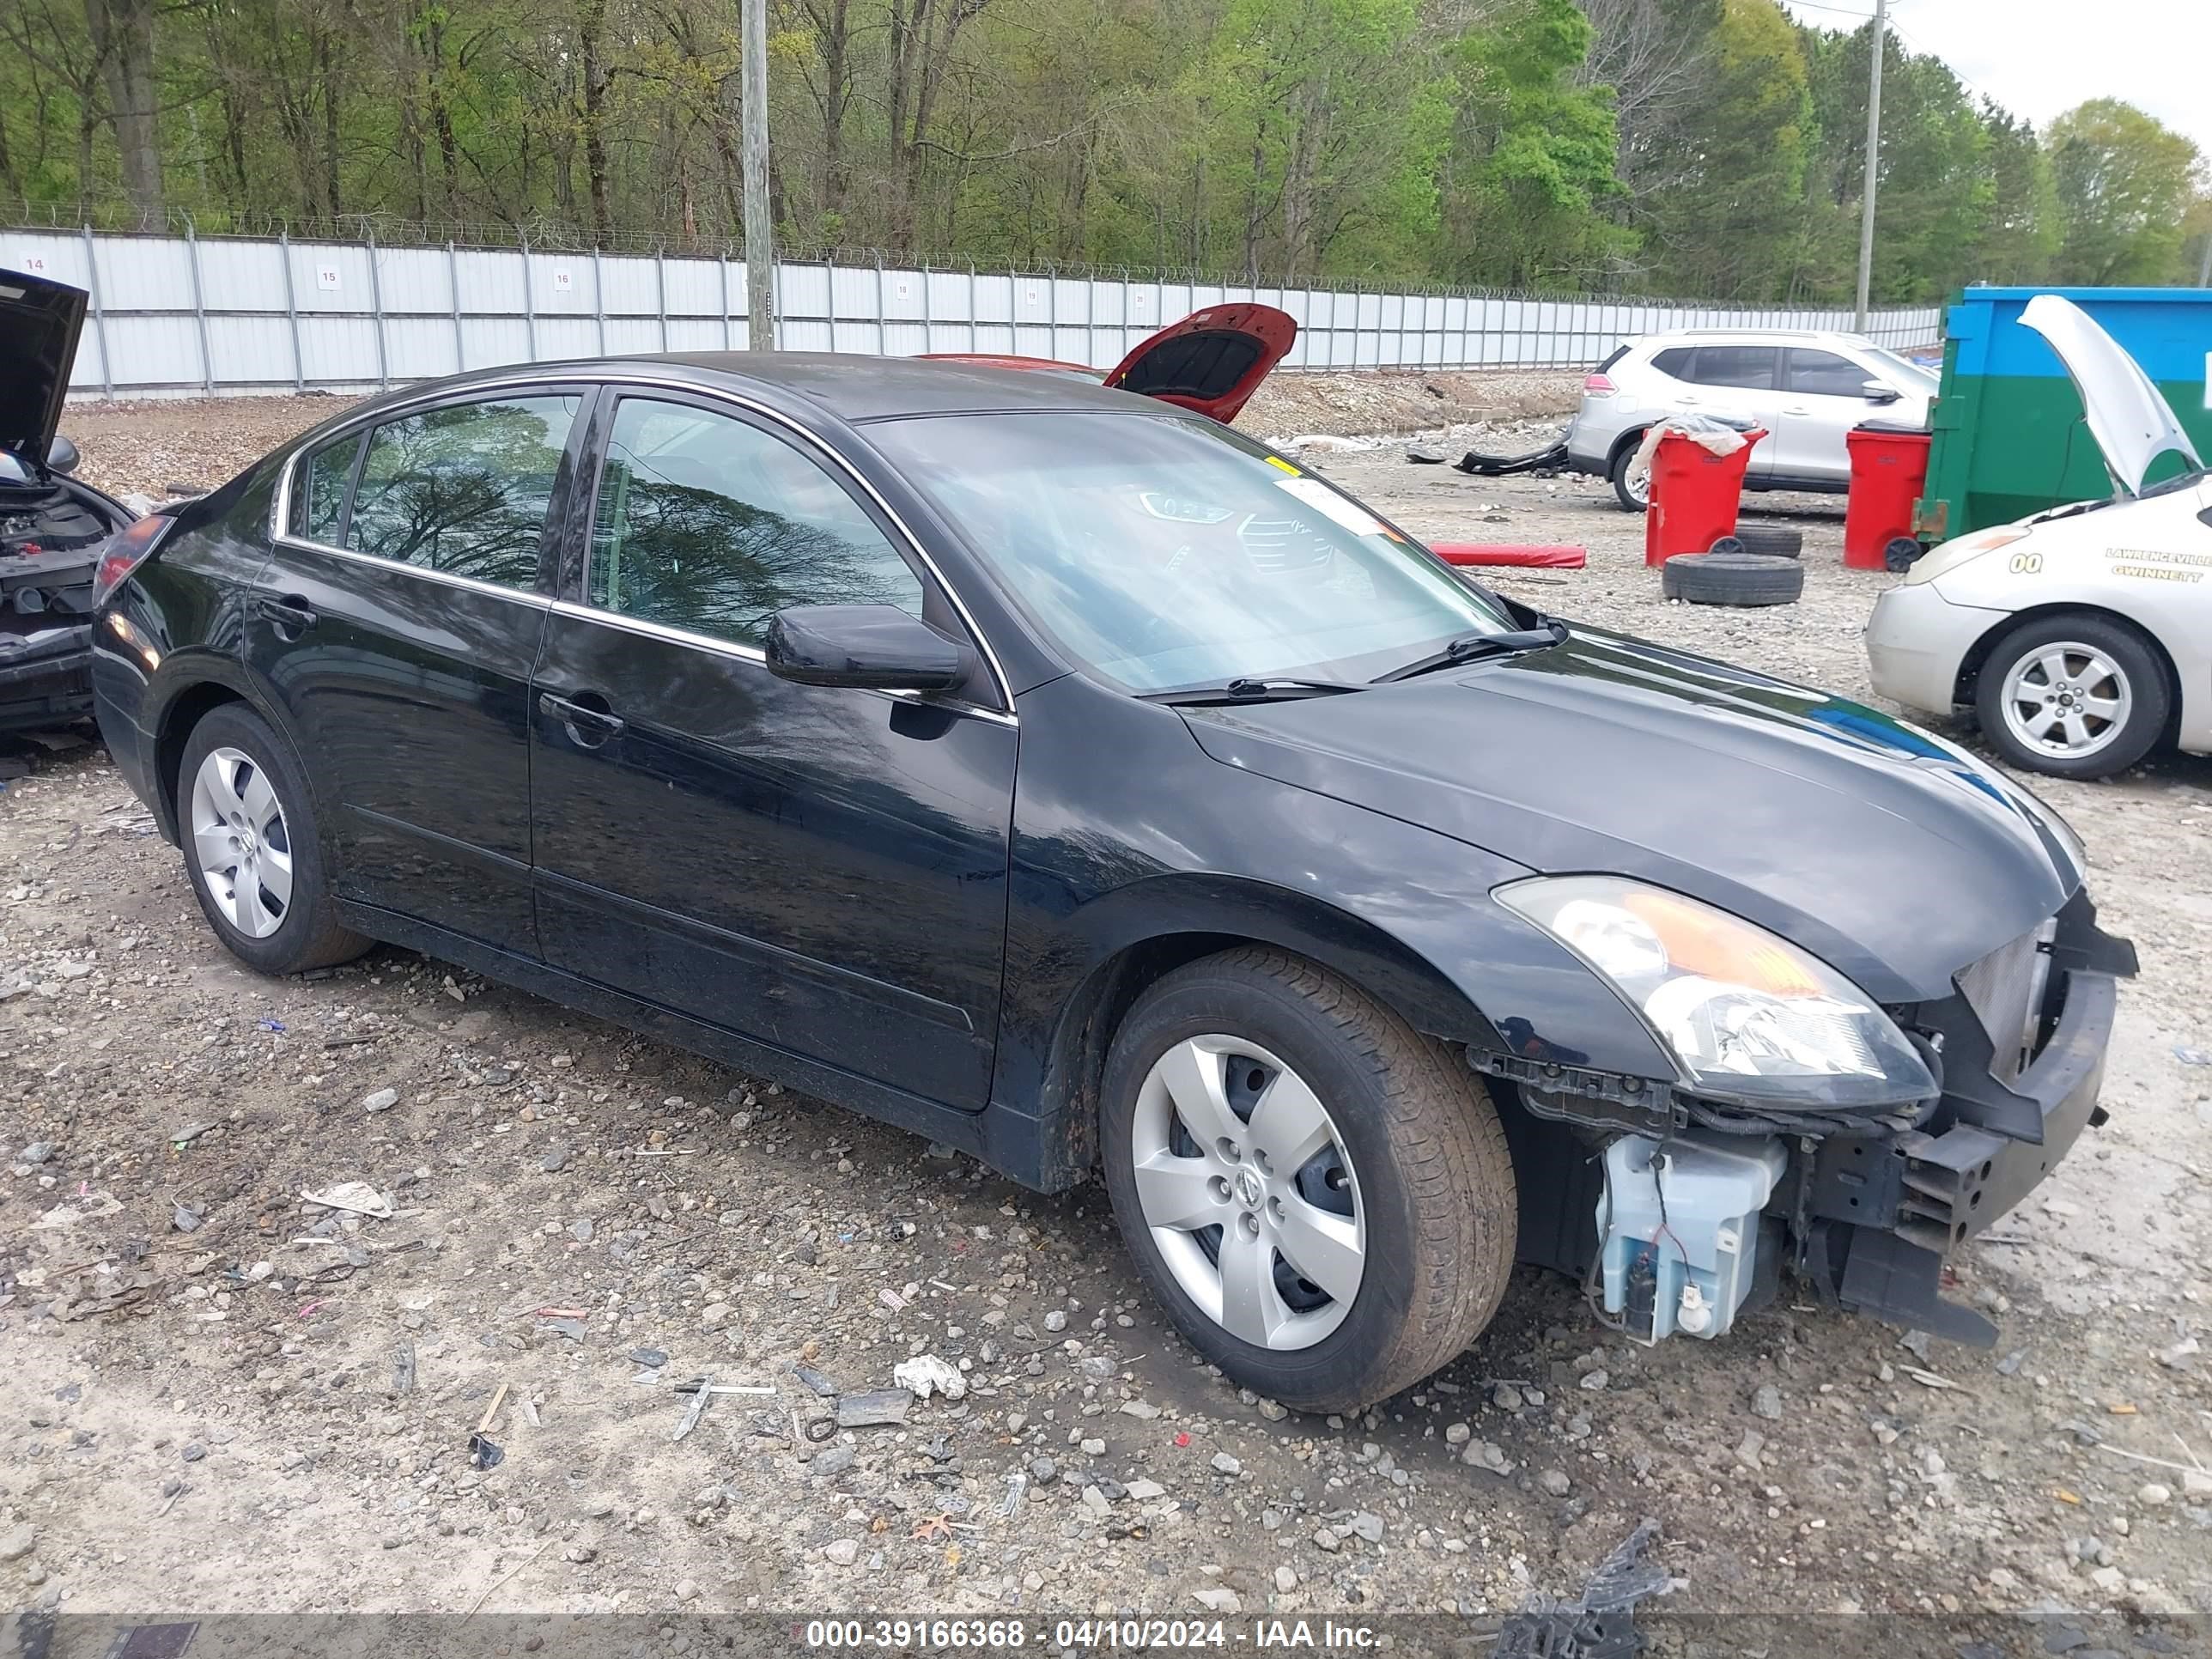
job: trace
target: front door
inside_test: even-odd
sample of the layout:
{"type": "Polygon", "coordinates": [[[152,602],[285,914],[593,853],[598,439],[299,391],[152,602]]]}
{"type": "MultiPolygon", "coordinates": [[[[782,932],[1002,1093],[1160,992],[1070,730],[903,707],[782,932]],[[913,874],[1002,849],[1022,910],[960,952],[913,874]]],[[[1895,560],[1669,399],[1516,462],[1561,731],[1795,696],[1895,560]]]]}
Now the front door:
{"type": "Polygon", "coordinates": [[[540,557],[550,509],[565,486],[568,446],[586,391],[533,388],[418,410],[332,441],[295,466],[286,525],[250,604],[244,654],[297,742],[319,793],[339,894],[526,954],[536,951],[530,866],[528,684],[550,601],[540,557]]]}
{"type": "Polygon", "coordinates": [[[987,1097],[1000,987],[1017,732],[1009,714],[980,702],[795,685],[769,674],[761,652],[768,620],[779,608],[806,603],[892,603],[959,631],[892,527],[805,439],[708,402],[623,393],[616,396],[596,480],[582,583],[554,608],[535,680],[533,814],[541,935],[548,960],[586,977],[822,1063],[945,1103],[976,1110],[987,1097]]]}
{"type": "Polygon", "coordinates": [[[1872,369],[1836,351],[1794,346],[1786,349],[1780,428],[1775,436],[1774,469],[1780,477],[1843,485],[1850,477],[1846,434],[1857,423],[1885,416],[1886,406],[1868,398],[1865,383],[1881,378],[1872,369]]]}

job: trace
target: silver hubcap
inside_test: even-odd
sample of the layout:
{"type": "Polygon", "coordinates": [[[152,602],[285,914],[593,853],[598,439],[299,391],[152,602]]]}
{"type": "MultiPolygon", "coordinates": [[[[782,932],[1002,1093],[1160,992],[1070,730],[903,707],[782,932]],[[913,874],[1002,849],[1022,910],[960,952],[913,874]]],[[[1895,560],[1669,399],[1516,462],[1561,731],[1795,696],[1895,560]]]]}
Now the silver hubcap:
{"type": "Polygon", "coordinates": [[[1366,1233],[1356,1175],[1337,1127],[1310,1087],[1276,1057],[1246,1039],[1207,1034],[1174,1045],[1155,1063],[1140,1088],[1131,1130],[1135,1186],[1145,1223],[1179,1286],[1200,1310],[1242,1342],[1279,1351],[1306,1348],[1333,1334],[1350,1310],[1364,1278],[1366,1233]]]}
{"type": "Polygon", "coordinates": [[[2058,642],[2042,647],[2012,664],[2002,686],[2002,714],[2010,734],[2031,750],[2053,757],[2072,759],[2094,755],[2117,739],[2132,711],[2132,692],[2124,673],[2100,649],[2076,642],[2058,642]]]}
{"type": "Polygon", "coordinates": [[[194,778],[191,802],[190,843],[208,892],[227,921],[246,938],[261,939],[274,934],[289,912],[293,891],[293,854],[283,808],[265,771],[246,754],[234,748],[219,748],[205,757],[194,778]]]}
{"type": "Polygon", "coordinates": [[[1630,496],[1640,505],[1649,506],[1650,497],[1650,474],[1648,469],[1631,469],[1626,475],[1624,481],[1630,496]]]}

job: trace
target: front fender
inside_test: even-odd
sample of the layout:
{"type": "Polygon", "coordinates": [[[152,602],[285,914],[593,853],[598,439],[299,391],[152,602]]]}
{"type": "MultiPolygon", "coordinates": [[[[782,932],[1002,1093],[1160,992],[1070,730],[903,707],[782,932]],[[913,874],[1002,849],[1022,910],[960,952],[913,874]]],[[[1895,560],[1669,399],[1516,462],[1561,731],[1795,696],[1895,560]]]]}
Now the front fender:
{"type": "Polygon", "coordinates": [[[1305,956],[1361,984],[1432,1036],[1526,1057],[1671,1083],[1676,1071],[1639,1018],[1570,951],[1490,897],[1494,887],[1531,873],[1525,866],[1411,823],[1207,758],[1171,711],[1129,702],[1071,676],[1022,698],[1023,758],[1015,805],[1005,989],[992,1102],[1012,1133],[1035,1135],[1046,1146],[1085,1144],[1088,1087],[1115,1021],[1152,974],[1210,951],[1254,940],[1305,956]],[[1130,811],[1131,781],[1159,780],[1173,811],[1130,811]]]}

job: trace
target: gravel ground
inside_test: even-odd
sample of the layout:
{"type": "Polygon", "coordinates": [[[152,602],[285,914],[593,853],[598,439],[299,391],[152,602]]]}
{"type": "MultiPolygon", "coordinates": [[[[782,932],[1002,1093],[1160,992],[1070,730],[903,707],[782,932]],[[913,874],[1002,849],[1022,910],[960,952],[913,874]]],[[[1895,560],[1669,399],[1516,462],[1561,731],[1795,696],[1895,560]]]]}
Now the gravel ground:
{"type": "MultiPolygon", "coordinates": [[[[1154,1316],[1127,1266],[1097,1188],[1043,1200],[903,1135],[401,951],[295,981],[257,978],[213,945],[179,864],[97,751],[44,757],[0,804],[0,1595],[65,1610],[641,1612],[842,1609],[1498,1615],[1538,1588],[1565,1594],[1644,1516],[1655,1519],[1678,1611],[1933,1616],[1965,1629],[1997,1612],[2073,1607],[2119,1619],[2211,1610],[2212,1451],[2206,1358],[2212,1060],[2212,763],[2168,760],[2106,786],[2039,786],[2085,836],[2106,922],[2141,947],[2105,1085],[2112,1120],[1958,1264],[1957,1288],[2002,1328],[1994,1352],[1973,1352],[1786,1301],[1718,1341],[1638,1348],[1595,1326],[1564,1280],[1524,1271],[1494,1327],[1435,1380],[1353,1422],[1290,1416],[1210,1375],[1154,1316]],[[956,1366],[964,1394],[914,1402],[902,1426],[808,1431],[921,1354],[956,1366]],[[717,1395],[686,1438],[677,1381],[703,1374],[770,1392],[717,1395]],[[302,1201],[356,1180],[389,1197],[394,1214],[364,1218],[302,1201]],[[472,1469],[469,1434],[485,1420],[504,1461],[472,1469]]],[[[1541,607],[1867,696],[1856,632],[1883,577],[1839,569],[1840,504],[1763,497],[1751,510],[1803,526],[1809,586],[1798,605],[1740,613],[1667,605],[1604,486],[1573,479],[1484,481],[1407,463],[1397,442],[1310,459],[1426,537],[1585,542],[1587,572],[1502,574],[1501,584],[1541,607]]],[[[331,402],[289,399],[73,415],[92,475],[126,489],[217,477],[331,402]]],[[[1432,437],[1505,448],[1538,430],[1506,424],[1432,437]]],[[[1822,1651],[1874,1650],[1851,1624],[1822,1651]]]]}

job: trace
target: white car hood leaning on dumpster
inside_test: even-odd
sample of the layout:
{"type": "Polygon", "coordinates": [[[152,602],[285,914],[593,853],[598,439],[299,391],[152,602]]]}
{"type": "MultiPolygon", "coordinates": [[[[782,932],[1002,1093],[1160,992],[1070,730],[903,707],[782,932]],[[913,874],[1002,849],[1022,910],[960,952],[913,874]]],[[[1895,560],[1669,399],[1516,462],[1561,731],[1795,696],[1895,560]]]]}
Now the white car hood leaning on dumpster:
{"type": "Polygon", "coordinates": [[[2012,763],[2075,777],[2106,775],[2134,762],[2167,729],[2185,751],[2212,753],[2212,478],[2172,407],[2140,366],[2082,311],[2066,299],[2045,294],[2029,301],[2019,320],[2044,336],[2069,371],[2115,488],[2110,498],[2068,505],[1939,544],[1877,601],[1865,634],[1875,687],[1884,697],[1943,715],[1969,705],[1980,714],[1984,736],[2012,763]],[[2165,457],[2179,457],[2186,471],[2148,485],[2143,480],[2165,457]],[[2087,722],[2063,720],[2078,706],[2087,722]]]}

